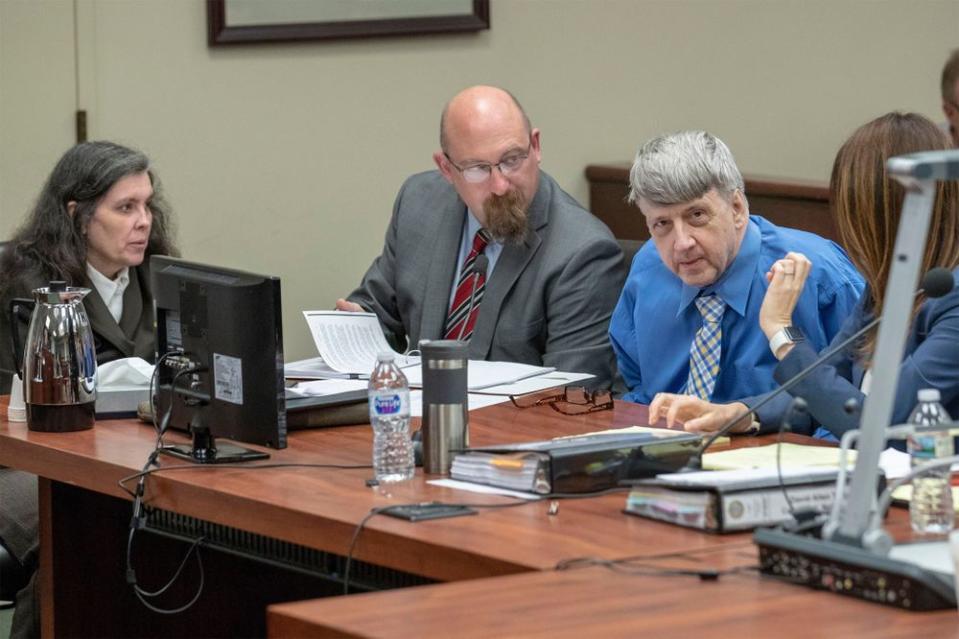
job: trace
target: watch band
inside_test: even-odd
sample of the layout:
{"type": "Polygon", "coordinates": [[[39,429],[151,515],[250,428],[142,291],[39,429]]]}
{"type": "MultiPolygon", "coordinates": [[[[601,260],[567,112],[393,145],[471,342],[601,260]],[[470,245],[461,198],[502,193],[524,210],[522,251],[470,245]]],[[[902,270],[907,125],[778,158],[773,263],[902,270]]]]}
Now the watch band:
{"type": "Polygon", "coordinates": [[[775,333],[769,342],[770,349],[774,357],[784,345],[797,343],[804,340],[804,336],[800,330],[792,326],[786,326],[775,333]]]}

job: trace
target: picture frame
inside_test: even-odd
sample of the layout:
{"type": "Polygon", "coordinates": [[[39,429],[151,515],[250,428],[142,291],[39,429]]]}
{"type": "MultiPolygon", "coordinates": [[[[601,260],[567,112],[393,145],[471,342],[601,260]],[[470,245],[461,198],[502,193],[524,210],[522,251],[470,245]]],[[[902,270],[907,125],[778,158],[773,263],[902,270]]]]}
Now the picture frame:
{"type": "Polygon", "coordinates": [[[212,47],[250,43],[287,42],[448,33],[474,32],[490,28],[489,13],[489,0],[363,0],[289,0],[282,2],[267,0],[207,0],[208,28],[208,45],[212,47]]]}

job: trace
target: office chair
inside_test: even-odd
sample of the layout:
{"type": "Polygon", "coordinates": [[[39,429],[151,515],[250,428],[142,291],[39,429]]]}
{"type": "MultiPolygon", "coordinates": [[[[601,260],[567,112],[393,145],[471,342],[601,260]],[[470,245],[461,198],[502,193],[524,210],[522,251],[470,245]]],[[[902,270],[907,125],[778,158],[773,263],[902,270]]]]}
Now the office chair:
{"type": "Polygon", "coordinates": [[[4,541],[0,538],[0,610],[14,607],[17,592],[27,585],[28,578],[27,573],[23,565],[5,546],[4,541]]]}
{"type": "Polygon", "coordinates": [[[625,267],[625,272],[628,273],[635,255],[642,247],[645,241],[643,240],[637,240],[617,238],[617,241],[623,254],[623,263],[625,267]]]}

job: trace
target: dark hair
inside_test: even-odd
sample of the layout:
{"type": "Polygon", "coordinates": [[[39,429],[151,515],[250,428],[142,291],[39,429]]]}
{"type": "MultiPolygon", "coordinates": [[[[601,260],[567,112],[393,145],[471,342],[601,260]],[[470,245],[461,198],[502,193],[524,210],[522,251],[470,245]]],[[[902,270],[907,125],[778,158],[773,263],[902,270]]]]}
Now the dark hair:
{"type": "Polygon", "coordinates": [[[959,106],[955,104],[956,98],[955,92],[957,80],[959,80],[959,48],[952,51],[943,68],[941,76],[941,95],[943,100],[958,108],[959,106]]]}
{"type": "Polygon", "coordinates": [[[77,144],[61,157],[44,185],[30,214],[15,234],[0,260],[0,300],[16,286],[20,278],[33,274],[48,279],[63,279],[70,285],[77,285],[85,277],[87,248],[84,230],[103,196],[113,185],[126,176],[147,172],[154,190],[150,205],[153,220],[145,256],[154,254],[175,255],[169,209],[163,198],[158,180],[151,168],[149,160],[143,153],[111,142],[96,141],[77,144]],[[72,215],[67,207],[70,202],[76,202],[72,215]]]}
{"type": "MultiPolygon", "coordinates": [[[[858,128],[840,149],[834,162],[830,184],[831,204],[835,214],[840,238],[851,259],[866,280],[873,312],[879,315],[886,300],[886,282],[889,274],[905,191],[901,185],[887,175],[886,162],[890,157],[922,151],[948,149],[949,141],[933,122],[918,114],[893,112],[880,117],[858,128]]],[[[955,268],[959,263],[959,185],[954,181],[942,181],[937,184],[929,234],[921,265],[922,273],[934,267],[955,268]]],[[[874,330],[867,335],[859,349],[862,362],[870,361],[878,333],[874,330]]],[[[920,297],[913,304],[913,317],[917,312],[924,298],[920,297]]]]}

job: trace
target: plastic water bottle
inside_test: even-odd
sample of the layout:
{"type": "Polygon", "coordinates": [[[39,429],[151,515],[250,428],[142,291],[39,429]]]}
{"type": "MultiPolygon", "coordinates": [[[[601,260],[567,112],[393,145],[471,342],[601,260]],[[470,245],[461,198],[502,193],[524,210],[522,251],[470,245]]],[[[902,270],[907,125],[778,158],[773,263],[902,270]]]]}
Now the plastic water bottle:
{"type": "MultiPolygon", "coordinates": [[[[912,480],[912,497],[910,503],[910,517],[913,530],[920,533],[935,534],[944,534],[953,529],[955,517],[950,484],[950,469],[946,467],[925,474],[912,480]]],[[[953,455],[953,440],[948,430],[936,431],[928,428],[951,420],[941,403],[938,389],[923,389],[918,392],[919,401],[908,421],[915,426],[915,432],[908,437],[907,444],[913,468],[929,461],[953,455]]]]}
{"type": "Polygon", "coordinates": [[[414,453],[409,431],[410,413],[409,388],[407,378],[395,363],[393,353],[387,352],[378,354],[377,364],[370,378],[368,389],[370,420],[374,431],[373,458],[374,475],[376,480],[382,483],[396,482],[411,479],[414,474],[414,453]]]}

